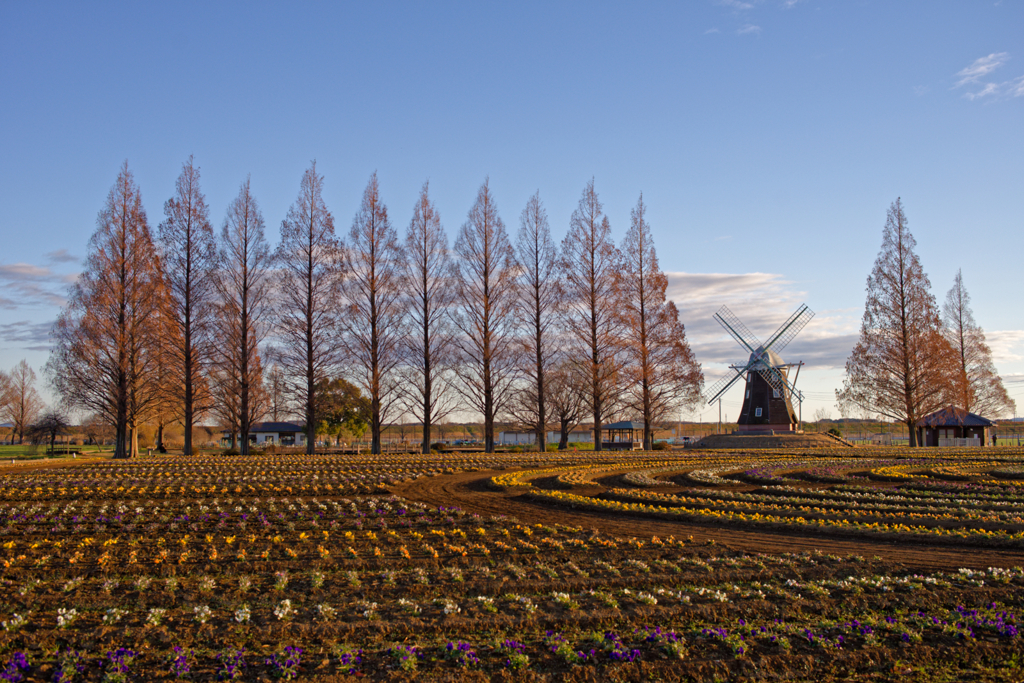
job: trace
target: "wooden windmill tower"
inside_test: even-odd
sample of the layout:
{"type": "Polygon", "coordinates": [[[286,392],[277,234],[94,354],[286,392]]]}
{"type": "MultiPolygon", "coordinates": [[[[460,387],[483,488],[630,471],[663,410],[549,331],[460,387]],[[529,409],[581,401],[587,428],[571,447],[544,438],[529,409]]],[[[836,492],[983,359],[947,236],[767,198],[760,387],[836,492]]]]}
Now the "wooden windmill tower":
{"type": "Polygon", "coordinates": [[[705,392],[705,401],[710,404],[720,399],[729,388],[741,378],[746,380],[744,400],[738,422],[738,432],[796,431],[800,422],[799,414],[794,408],[794,399],[802,405],[803,395],[795,387],[802,362],[785,363],[778,353],[804,328],[815,314],[806,305],[802,305],[762,344],[724,304],[713,318],[750,354],[747,363],[731,365],[734,375],[727,375],[705,392]],[[795,373],[790,381],[790,373],[795,367],[795,373]]]}

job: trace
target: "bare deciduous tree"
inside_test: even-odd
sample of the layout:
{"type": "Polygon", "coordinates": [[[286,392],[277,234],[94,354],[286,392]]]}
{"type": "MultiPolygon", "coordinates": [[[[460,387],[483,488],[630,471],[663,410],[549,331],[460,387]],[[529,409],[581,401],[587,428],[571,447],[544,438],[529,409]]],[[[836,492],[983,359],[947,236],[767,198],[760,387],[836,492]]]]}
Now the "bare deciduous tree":
{"type": "Polygon", "coordinates": [[[520,217],[520,229],[517,236],[516,255],[519,272],[518,290],[524,316],[528,321],[522,337],[523,374],[527,377],[528,386],[522,389],[515,404],[521,410],[515,411],[516,418],[534,429],[539,451],[546,451],[546,433],[549,416],[547,403],[546,376],[557,351],[555,325],[562,292],[558,275],[559,266],[557,250],[551,237],[546,211],[537,191],[529,200],[520,217]]]}
{"type": "Polygon", "coordinates": [[[820,430],[821,423],[828,421],[829,423],[831,420],[831,414],[829,410],[825,408],[818,408],[814,414],[814,418],[816,425],[816,430],[820,430]]]}
{"type": "Polygon", "coordinates": [[[996,417],[1014,413],[1015,405],[1005,388],[992,360],[991,350],[986,343],[985,334],[974,318],[970,303],[970,296],[963,283],[962,272],[958,270],[953,286],[948,292],[943,308],[947,337],[956,355],[956,373],[953,385],[953,403],[970,412],[996,417]]]}
{"type": "Polygon", "coordinates": [[[909,230],[901,202],[898,198],[889,208],[881,249],[867,282],[867,298],[859,340],[847,362],[843,389],[837,392],[837,401],[902,422],[908,426],[911,447],[916,446],[916,423],[919,418],[939,408],[950,393],[951,380],[955,369],[951,347],[945,338],[934,297],[930,291],[930,283],[914,250],[916,242],[909,230]]]}
{"type": "Polygon", "coordinates": [[[173,411],[179,415],[184,427],[184,455],[192,455],[192,431],[196,420],[212,406],[207,376],[211,357],[211,325],[215,304],[216,242],[204,196],[200,188],[200,173],[190,156],[176,182],[176,193],[164,204],[165,220],[159,225],[158,236],[170,304],[166,315],[169,331],[166,347],[168,367],[167,385],[174,402],[173,411]]]}
{"type": "Polygon", "coordinates": [[[587,393],[585,389],[587,376],[584,367],[577,363],[566,360],[555,364],[547,374],[546,392],[552,420],[558,425],[559,435],[558,450],[567,450],[570,432],[580,423],[588,405],[587,393]]]}
{"type": "Polygon", "coordinates": [[[494,452],[494,426],[496,414],[503,410],[508,399],[516,365],[515,332],[515,317],[518,300],[515,288],[515,269],[512,249],[489,188],[488,180],[482,186],[454,245],[453,284],[458,306],[454,309],[453,320],[460,333],[455,339],[460,355],[457,369],[462,393],[469,404],[483,414],[485,451],[494,452]]]}
{"type": "Polygon", "coordinates": [[[607,415],[613,413],[619,397],[619,354],[622,338],[622,322],[615,309],[617,278],[616,267],[620,259],[611,237],[610,224],[597,195],[592,178],[584,189],[577,208],[572,214],[569,231],[562,243],[561,261],[565,286],[565,327],[574,350],[573,357],[585,366],[589,408],[594,420],[594,448],[599,451],[602,447],[602,422],[607,415]]]}
{"type": "Polygon", "coordinates": [[[374,172],[364,192],[360,209],[354,220],[344,253],[347,276],[342,286],[347,306],[342,322],[356,382],[368,394],[370,406],[371,453],[380,454],[382,425],[393,415],[399,394],[398,368],[402,358],[401,348],[404,320],[404,282],[405,269],[404,254],[388,217],[387,208],[380,198],[378,179],[374,172]]]}
{"type": "Polygon", "coordinates": [[[220,239],[220,266],[216,283],[219,300],[217,310],[218,334],[214,388],[217,399],[215,409],[231,430],[233,442],[236,432],[241,438],[240,453],[248,454],[250,426],[264,414],[266,407],[259,347],[267,333],[267,317],[269,310],[271,254],[264,234],[264,220],[247,178],[242,184],[238,195],[229,206],[220,239]]]}
{"type": "Polygon", "coordinates": [[[453,300],[450,283],[450,259],[447,236],[441,223],[439,214],[429,197],[429,184],[424,182],[406,234],[406,264],[408,331],[406,338],[406,366],[409,376],[405,385],[407,409],[422,426],[421,453],[430,453],[432,427],[449,414],[455,406],[450,386],[453,356],[453,329],[449,315],[453,300]]]}
{"type": "Polygon", "coordinates": [[[676,305],[666,299],[667,279],[659,267],[650,227],[645,218],[646,209],[641,195],[631,214],[631,225],[621,248],[622,256],[618,311],[623,317],[625,331],[623,347],[624,351],[625,399],[627,405],[641,417],[644,423],[643,450],[653,450],[653,424],[673,410],[686,406],[694,406],[700,399],[700,392],[703,385],[703,373],[687,341],[683,324],[679,322],[676,305]]]}
{"type": "Polygon", "coordinates": [[[71,289],[68,303],[53,327],[54,350],[47,365],[47,373],[66,405],[98,414],[115,427],[115,458],[136,456],[138,427],[160,396],[154,368],[158,329],[152,324],[166,305],[166,293],[139,190],[125,162],[98,218],[98,227],[91,239],[85,270],[71,289]]]}
{"type": "Polygon", "coordinates": [[[288,380],[294,399],[305,420],[306,452],[311,455],[315,450],[316,431],[319,420],[317,412],[316,386],[335,372],[343,358],[343,346],[336,342],[343,276],[342,246],[335,233],[333,217],[322,198],[323,176],[317,174],[314,161],[303,175],[297,200],[291,207],[281,227],[281,241],[274,256],[279,269],[279,303],[276,330],[281,342],[276,355],[288,380]]]}
{"type": "Polygon", "coordinates": [[[33,437],[33,441],[45,439],[49,444],[49,454],[54,455],[57,437],[70,434],[70,422],[66,414],[56,409],[51,409],[41,416],[38,421],[33,423],[29,428],[33,437]]]}
{"type": "Polygon", "coordinates": [[[28,365],[27,360],[23,359],[14,367],[10,373],[3,373],[0,397],[2,401],[0,405],[2,419],[13,424],[12,437],[12,443],[14,434],[18,435],[19,443],[23,443],[25,434],[44,407],[44,403],[35,387],[36,375],[33,369],[28,365]]]}

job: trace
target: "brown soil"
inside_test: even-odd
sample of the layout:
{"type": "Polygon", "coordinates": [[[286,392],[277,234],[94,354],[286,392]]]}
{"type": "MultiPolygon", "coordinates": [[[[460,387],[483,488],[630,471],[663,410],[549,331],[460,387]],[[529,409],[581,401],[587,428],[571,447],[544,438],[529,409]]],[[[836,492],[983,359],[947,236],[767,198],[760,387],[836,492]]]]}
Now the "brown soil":
{"type": "Polygon", "coordinates": [[[808,433],[807,434],[749,435],[710,435],[688,448],[701,449],[751,449],[774,448],[837,448],[845,445],[823,434],[808,433]]]}
{"type": "Polygon", "coordinates": [[[823,534],[791,532],[771,533],[646,518],[642,516],[561,508],[530,499],[522,495],[496,491],[489,488],[488,479],[498,471],[481,471],[421,478],[388,487],[394,494],[435,506],[455,507],[485,516],[503,515],[517,517],[521,522],[550,524],[559,523],[597,530],[605,534],[624,538],[657,536],[684,539],[690,536],[697,542],[714,541],[717,547],[729,550],[774,554],[801,552],[815,550],[840,555],[878,556],[900,564],[908,571],[955,571],[962,567],[973,568],[1024,566],[1024,552],[983,548],[954,549],[949,547],[829,537],[823,534]]]}
{"type": "Polygon", "coordinates": [[[45,458],[33,460],[19,461],[12,463],[8,460],[0,459],[0,471],[3,475],[39,471],[37,470],[71,467],[111,459],[111,456],[96,455],[80,456],[76,459],[56,458],[45,458]]]}

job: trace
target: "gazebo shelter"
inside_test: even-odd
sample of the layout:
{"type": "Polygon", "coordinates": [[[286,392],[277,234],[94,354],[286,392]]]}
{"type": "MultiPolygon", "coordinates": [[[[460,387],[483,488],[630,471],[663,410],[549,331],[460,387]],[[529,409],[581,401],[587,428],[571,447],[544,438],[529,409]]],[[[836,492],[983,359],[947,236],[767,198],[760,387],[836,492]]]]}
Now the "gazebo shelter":
{"type": "Polygon", "coordinates": [[[984,446],[995,425],[992,421],[963,409],[951,405],[921,418],[917,423],[918,443],[924,446],[945,447],[984,446]]]}
{"type": "Polygon", "coordinates": [[[642,440],[644,422],[622,421],[602,426],[603,433],[602,446],[603,450],[642,450],[643,446],[642,441],[637,440],[637,431],[642,440]]]}

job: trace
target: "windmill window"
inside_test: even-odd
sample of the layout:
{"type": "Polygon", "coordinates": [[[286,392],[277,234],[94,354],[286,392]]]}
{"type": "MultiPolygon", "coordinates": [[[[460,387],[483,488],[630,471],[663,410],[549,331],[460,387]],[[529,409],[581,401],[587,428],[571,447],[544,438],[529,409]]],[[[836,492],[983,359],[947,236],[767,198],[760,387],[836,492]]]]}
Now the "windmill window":
{"type": "Polygon", "coordinates": [[[780,393],[778,389],[774,389],[773,387],[773,397],[776,399],[780,398],[780,393]]]}
{"type": "Polygon", "coordinates": [[[746,391],[745,398],[748,398],[749,400],[750,395],[750,391],[748,388],[746,391]]]}
{"type": "Polygon", "coordinates": [[[755,417],[761,417],[762,415],[762,408],[758,406],[755,410],[755,417]]]}

